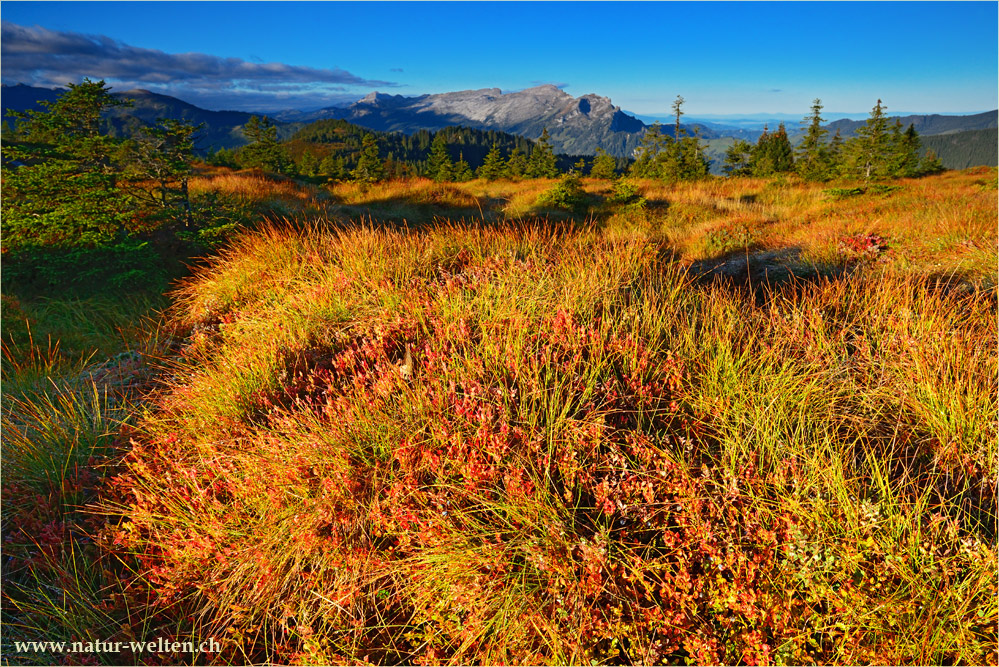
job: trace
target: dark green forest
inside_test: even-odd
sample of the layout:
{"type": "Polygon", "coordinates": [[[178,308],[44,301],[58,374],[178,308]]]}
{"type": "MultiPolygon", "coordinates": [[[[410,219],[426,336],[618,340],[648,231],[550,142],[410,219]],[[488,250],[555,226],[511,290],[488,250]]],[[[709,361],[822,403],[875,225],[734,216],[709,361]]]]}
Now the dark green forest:
{"type": "Polygon", "coordinates": [[[995,128],[990,128],[921,137],[924,150],[931,150],[935,152],[944,166],[950,169],[962,169],[979,165],[999,165],[999,131],[995,128]]]}

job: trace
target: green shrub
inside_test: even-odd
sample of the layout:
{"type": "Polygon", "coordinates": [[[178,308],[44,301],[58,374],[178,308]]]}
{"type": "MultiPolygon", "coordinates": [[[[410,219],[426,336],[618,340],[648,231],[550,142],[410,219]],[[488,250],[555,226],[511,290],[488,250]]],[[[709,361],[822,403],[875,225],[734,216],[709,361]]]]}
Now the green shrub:
{"type": "Polygon", "coordinates": [[[585,208],[587,200],[586,194],[582,188],[579,176],[574,173],[568,173],[557,184],[540,195],[537,201],[537,205],[562,209],[573,212],[578,212],[585,208]]]}
{"type": "Polygon", "coordinates": [[[637,186],[632,182],[625,179],[619,179],[614,184],[613,192],[608,198],[608,202],[615,204],[620,204],[625,205],[629,208],[643,208],[647,205],[647,200],[639,194],[637,186]]]}

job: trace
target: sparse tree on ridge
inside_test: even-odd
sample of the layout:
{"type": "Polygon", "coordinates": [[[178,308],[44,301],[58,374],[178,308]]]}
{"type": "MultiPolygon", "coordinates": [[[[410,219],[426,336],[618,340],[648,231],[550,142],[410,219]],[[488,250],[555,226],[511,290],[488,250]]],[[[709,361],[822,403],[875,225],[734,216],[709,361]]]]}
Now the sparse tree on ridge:
{"type": "Polygon", "coordinates": [[[194,224],[188,186],[194,154],[194,134],[201,128],[177,120],[160,119],[155,126],[143,129],[136,139],[125,142],[123,173],[129,180],[156,183],[155,187],[149,188],[143,183],[129,189],[131,196],[146,205],[150,205],[169,217],[182,219],[185,226],[190,227],[194,224]]]}
{"type": "Polygon", "coordinates": [[[827,155],[829,167],[830,177],[835,177],[839,175],[843,172],[844,148],[844,141],[838,128],[830,143],[827,155]]]}
{"type": "Polygon", "coordinates": [[[760,137],[754,150],[750,164],[751,171],[754,176],[763,177],[778,173],[790,171],[793,167],[793,150],[782,122],[777,131],[770,134],[765,126],[763,133],[760,137]]]}
{"type": "Polygon", "coordinates": [[[672,139],[662,132],[661,124],[657,121],[647,128],[636,151],[635,160],[632,164],[630,171],[633,176],[641,178],[659,178],[662,172],[661,163],[668,144],[672,143],[672,139]]]}
{"type": "Polygon", "coordinates": [[[753,151],[753,145],[742,139],[737,139],[726,151],[724,163],[722,168],[726,175],[731,176],[744,176],[751,174],[750,164],[753,151]]]}
{"type": "Polygon", "coordinates": [[[43,104],[43,110],[10,113],[17,120],[16,141],[5,141],[3,148],[2,208],[5,246],[94,246],[112,242],[124,233],[124,222],[130,214],[130,205],[120,192],[118,156],[120,149],[119,141],[101,132],[101,115],[106,109],[130,104],[112,97],[103,79],[95,82],[85,78],[81,84],[73,84],[55,101],[43,104]],[[13,162],[20,162],[23,167],[7,169],[13,162]]]}
{"type": "Polygon", "coordinates": [[[454,180],[457,182],[463,182],[471,180],[475,177],[468,162],[464,158],[462,153],[459,153],[459,160],[454,166],[454,180]]]}
{"type": "Polygon", "coordinates": [[[891,156],[893,149],[890,131],[887,118],[884,113],[885,108],[879,98],[865,125],[857,129],[853,138],[846,142],[845,148],[846,168],[850,174],[862,177],[867,181],[890,176],[891,156]]]}
{"type": "Polygon", "coordinates": [[[685,101],[683,97],[678,94],[672,105],[672,109],[676,119],[675,123],[674,138],[676,142],[680,141],[682,135],[681,120],[681,116],[683,115],[682,106],[685,101]]]}

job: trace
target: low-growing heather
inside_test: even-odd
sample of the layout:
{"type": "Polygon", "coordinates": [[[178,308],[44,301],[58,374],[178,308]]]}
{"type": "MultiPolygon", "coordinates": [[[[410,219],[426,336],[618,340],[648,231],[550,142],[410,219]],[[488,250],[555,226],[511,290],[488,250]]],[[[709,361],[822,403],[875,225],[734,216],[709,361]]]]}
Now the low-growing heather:
{"type": "MultiPolygon", "coordinates": [[[[4,379],[19,389],[4,396],[4,639],[216,639],[221,652],[195,655],[100,655],[101,662],[344,664],[997,664],[997,384],[995,255],[995,201],[970,172],[908,181],[890,191],[831,200],[818,184],[728,178],[674,186],[641,180],[617,186],[580,179],[593,222],[512,221],[555,184],[397,182],[331,188],[331,200],[281,181],[254,191],[252,174],[219,173],[197,186],[258,204],[264,195],[318,215],[241,234],[175,290],[165,326],[149,342],[161,381],[150,386],[149,353],[70,361],[31,338],[35,308],[5,296],[3,322],[24,322],[4,351],[4,379]],[[799,262],[786,279],[742,284],[721,270],[733,259],[799,262]],[[419,225],[345,222],[365,208],[419,225]],[[455,223],[446,214],[475,207],[477,222],[455,223]],[[48,390],[42,380],[57,370],[64,380],[48,390]]],[[[19,655],[14,661],[57,662],[68,656],[19,655]]]]}
{"type": "Polygon", "coordinates": [[[227,639],[222,659],[239,661],[576,664],[593,661],[650,663],[985,662],[995,655],[995,414],[994,290],[956,294],[911,277],[880,274],[777,288],[766,301],[727,287],[696,288],[656,236],[610,241],[594,230],[522,225],[503,229],[447,226],[416,234],[373,229],[251,235],[177,293],[175,319],[192,333],[159,409],[138,426],[110,508],[125,518],[102,538],[137,560],[154,609],[193,614],[185,628],[227,639]],[[408,345],[414,369],[399,372],[408,345]]]}

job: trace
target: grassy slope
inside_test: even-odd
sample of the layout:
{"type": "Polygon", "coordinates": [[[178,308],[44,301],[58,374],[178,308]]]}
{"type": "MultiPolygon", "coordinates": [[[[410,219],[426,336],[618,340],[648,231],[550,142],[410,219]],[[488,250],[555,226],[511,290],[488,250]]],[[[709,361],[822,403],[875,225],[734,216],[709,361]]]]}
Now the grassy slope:
{"type": "MultiPolygon", "coordinates": [[[[340,185],[321,201],[281,184],[290,211],[307,210],[298,223],[247,236],[178,290],[170,319],[186,341],[153,408],[118,440],[134,442],[121,474],[101,502],[126,518],[103,531],[101,542],[136,570],[109,573],[122,590],[87,627],[134,634],[225,638],[219,661],[576,663],[583,662],[995,662],[996,266],[995,169],[902,182],[899,190],[834,199],[819,186],[748,179],[671,187],[641,182],[646,206],[616,207],[605,201],[610,185],[587,181],[594,225],[578,225],[533,204],[545,183],[340,185]],[[408,379],[397,369],[408,343],[415,368],[408,379]],[[343,224],[362,215],[406,227],[343,224]]],[[[199,186],[256,196],[270,185],[219,176],[199,186]]],[[[95,602],[103,596],[78,577],[74,599],[95,602]]],[[[86,604],[64,602],[79,627],[86,604]]]]}

